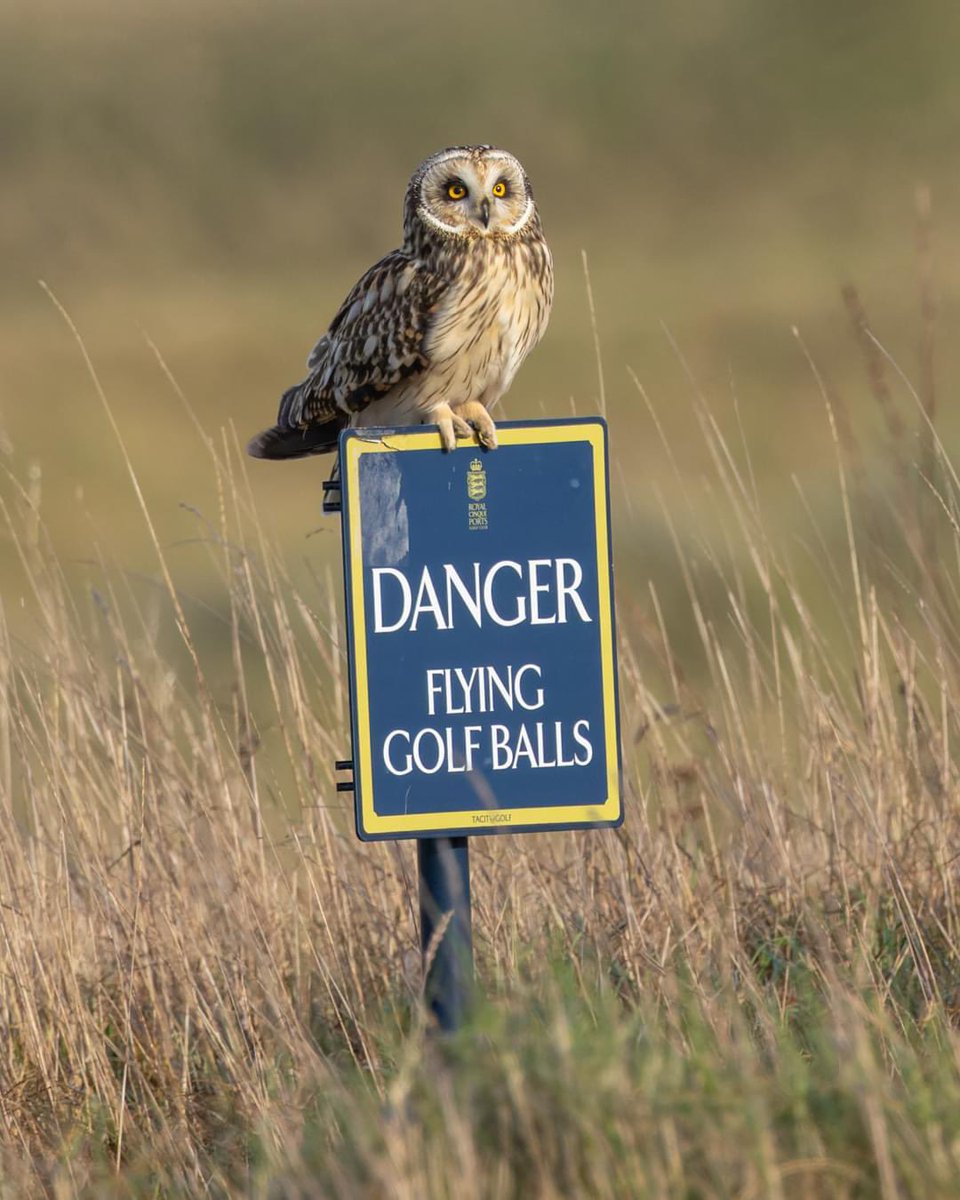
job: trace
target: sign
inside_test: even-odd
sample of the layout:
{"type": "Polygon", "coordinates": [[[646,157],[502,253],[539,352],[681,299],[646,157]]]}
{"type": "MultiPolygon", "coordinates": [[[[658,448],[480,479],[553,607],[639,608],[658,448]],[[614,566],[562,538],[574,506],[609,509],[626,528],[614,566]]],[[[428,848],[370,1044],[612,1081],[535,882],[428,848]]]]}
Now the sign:
{"type": "Polygon", "coordinates": [[[605,422],[598,419],[498,423],[499,449],[487,452],[465,443],[449,454],[440,451],[436,431],[354,429],[341,434],[342,503],[357,832],[362,839],[425,837],[618,825],[622,811],[605,422]]]}

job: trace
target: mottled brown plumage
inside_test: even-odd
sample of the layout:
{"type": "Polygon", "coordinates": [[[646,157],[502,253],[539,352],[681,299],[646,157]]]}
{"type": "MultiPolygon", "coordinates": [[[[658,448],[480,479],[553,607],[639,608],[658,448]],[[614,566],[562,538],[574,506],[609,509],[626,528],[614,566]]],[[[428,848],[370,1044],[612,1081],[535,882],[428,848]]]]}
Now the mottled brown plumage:
{"type": "Polygon", "coordinates": [[[487,412],[507,389],[523,359],[544,334],[554,293],[552,259],[543,235],[530,184],[520,163],[509,153],[489,146],[447,148],[424,161],[411,178],[404,201],[404,243],[368,270],[350,292],[308,359],[306,379],[284,392],[276,425],[254,438],[247,449],[256,458],[289,458],[335,450],[340,430],[347,425],[384,426],[436,423],[446,450],[476,429],[482,444],[496,446],[495,426],[487,412]]]}

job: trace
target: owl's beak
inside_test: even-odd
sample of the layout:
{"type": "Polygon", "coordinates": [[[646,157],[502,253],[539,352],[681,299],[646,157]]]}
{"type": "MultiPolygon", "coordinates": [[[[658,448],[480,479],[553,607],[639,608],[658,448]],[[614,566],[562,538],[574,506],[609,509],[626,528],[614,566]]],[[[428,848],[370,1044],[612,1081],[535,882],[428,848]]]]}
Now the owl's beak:
{"type": "Polygon", "coordinates": [[[490,211],[490,204],[488,199],[484,197],[479,206],[479,217],[482,224],[485,229],[489,227],[490,211]]]}

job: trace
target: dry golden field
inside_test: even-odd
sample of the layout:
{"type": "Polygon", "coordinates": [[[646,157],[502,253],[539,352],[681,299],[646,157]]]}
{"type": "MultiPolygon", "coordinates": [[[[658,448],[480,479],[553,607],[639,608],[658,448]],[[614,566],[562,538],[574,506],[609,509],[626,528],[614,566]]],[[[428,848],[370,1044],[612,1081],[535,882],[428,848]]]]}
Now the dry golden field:
{"type": "Polygon", "coordinates": [[[957,739],[960,735],[960,424],[952,397],[960,374],[957,13],[949,4],[784,7],[752,0],[590,8],[564,0],[470,6],[183,0],[0,0],[0,804],[0,1196],[426,1197],[949,1198],[960,1194],[960,930],[957,739]],[[412,166],[439,145],[475,139],[507,144],[531,170],[558,267],[558,301],[550,332],[507,398],[510,417],[605,411],[610,421],[627,819],[619,832],[474,839],[475,935],[482,998],[469,1028],[445,1047],[430,1042],[420,1010],[414,855],[409,844],[361,846],[330,769],[347,748],[338,526],[319,512],[322,463],[252,464],[238,449],[264,423],[350,282],[398,238],[400,197],[412,166]]]}

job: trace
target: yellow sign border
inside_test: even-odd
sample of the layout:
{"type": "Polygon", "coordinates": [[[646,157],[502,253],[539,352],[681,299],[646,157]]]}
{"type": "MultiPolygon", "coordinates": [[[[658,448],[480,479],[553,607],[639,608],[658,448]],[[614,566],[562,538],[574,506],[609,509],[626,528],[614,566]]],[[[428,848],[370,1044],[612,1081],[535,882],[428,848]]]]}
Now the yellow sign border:
{"type": "MultiPolygon", "coordinates": [[[[362,832],[373,837],[413,836],[419,833],[486,831],[494,828],[508,830],[514,824],[522,828],[618,823],[622,816],[616,677],[613,637],[613,607],[610,583],[610,536],[605,478],[605,428],[598,420],[524,427],[498,425],[498,441],[501,446],[588,442],[592,448],[593,465],[604,734],[607,769],[607,797],[601,804],[501,809],[455,810],[451,812],[381,816],[374,811],[372,754],[367,667],[366,624],[363,589],[361,517],[359,499],[359,462],[364,455],[439,448],[437,431],[400,431],[366,437],[361,430],[343,439],[340,463],[347,479],[344,494],[351,503],[349,519],[352,621],[351,674],[356,715],[354,757],[355,784],[361,796],[362,832]]],[[[469,453],[469,447],[461,447],[452,453],[469,453]]]]}

